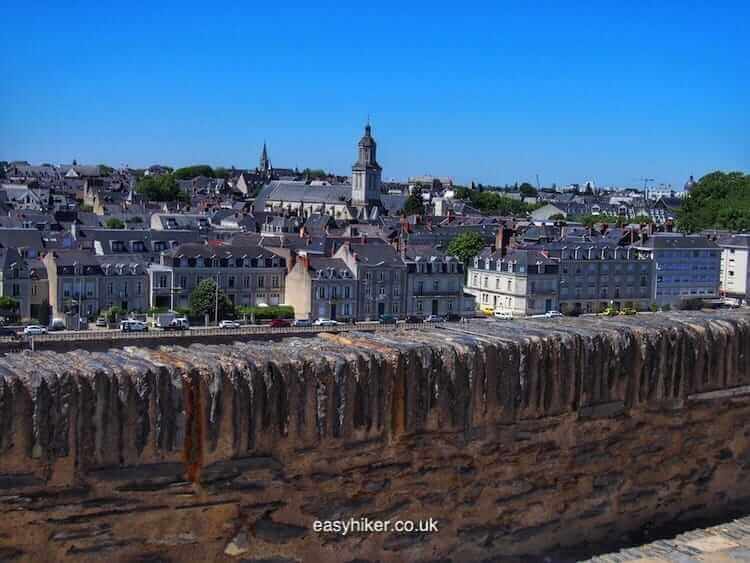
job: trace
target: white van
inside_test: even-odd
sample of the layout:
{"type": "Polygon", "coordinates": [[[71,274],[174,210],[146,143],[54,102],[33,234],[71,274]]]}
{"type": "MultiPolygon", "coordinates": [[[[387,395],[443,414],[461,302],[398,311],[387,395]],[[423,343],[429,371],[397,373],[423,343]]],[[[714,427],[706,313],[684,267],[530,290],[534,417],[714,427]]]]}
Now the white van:
{"type": "Polygon", "coordinates": [[[513,320],[513,316],[512,313],[507,312],[499,310],[495,310],[493,315],[495,319],[502,320],[513,320]]]}
{"type": "Polygon", "coordinates": [[[133,320],[123,320],[120,324],[120,328],[122,332],[144,332],[148,331],[148,327],[146,323],[141,321],[133,320]]]}

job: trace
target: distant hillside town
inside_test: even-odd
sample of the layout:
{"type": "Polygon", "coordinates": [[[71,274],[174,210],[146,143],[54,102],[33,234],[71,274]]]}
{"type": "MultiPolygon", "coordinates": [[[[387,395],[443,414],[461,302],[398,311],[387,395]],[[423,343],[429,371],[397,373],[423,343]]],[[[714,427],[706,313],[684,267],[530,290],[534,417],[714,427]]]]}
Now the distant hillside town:
{"type": "Polygon", "coordinates": [[[175,169],[158,163],[145,169],[78,164],[58,165],[3,161],[0,172],[0,313],[6,323],[29,322],[47,325],[57,318],[68,328],[82,328],[93,321],[172,311],[209,323],[272,311],[301,320],[347,321],[444,318],[481,314],[509,317],[558,313],[572,315],[618,311],[656,311],[747,299],[750,235],[713,224],[681,232],[681,210],[701,183],[690,177],[681,191],[644,187],[602,190],[592,182],[561,187],[457,185],[450,177],[414,176],[403,182],[384,182],[372,128],[368,123],[358,144],[350,176],[339,176],[322,170],[276,167],[264,143],[256,168],[214,168],[204,165],[175,169]]]}

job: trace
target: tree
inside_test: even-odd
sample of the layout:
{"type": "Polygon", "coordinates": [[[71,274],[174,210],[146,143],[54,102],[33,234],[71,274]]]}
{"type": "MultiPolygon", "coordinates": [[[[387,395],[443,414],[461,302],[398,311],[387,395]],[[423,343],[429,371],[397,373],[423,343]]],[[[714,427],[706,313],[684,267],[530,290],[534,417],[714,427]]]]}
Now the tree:
{"type": "Polygon", "coordinates": [[[550,216],[549,219],[553,221],[564,220],[566,219],[566,215],[563,213],[557,213],[550,216]]]}
{"type": "Polygon", "coordinates": [[[454,192],[456,199],[467,201],[482,212],[503,215],[526,215],[536,207],[515,199],[502,195],[496,191],[482,191],[465,188],[456,188],[454,192]]]}
{"type": "Polygon", "coordinates": [[[115,169],[111,167],[103,164],[99,164],[101,165],[98,165],[100,175],[103,176],[109,176],[113,174],[115,169]]]}
{"type": "Polygon", "coordinates": [[[8,296],[0,296],[0,314],[7,316],[15,316],[20,308],[20,302],[8,296]]]}
{"type": "Polygon", "coordinates": [[[322,169],[314,169],[306,168],[302,171],[302,175],[312,179],[321,178],[325,178],[329,175],[322,169]]]}
{"type": "Polygon", "coordinates": [[[677,225],[680,231],[693,232],[711,228],[728,229],[734,231],[750,231],[750,176],[741,172],[733,172],[727,173],[716,171],[701,178],[691,190],[678,211],[677,216],[677,225]]]}
{"type": "Polygon", "coordinates": [[[125,225],[123,221],[118,218],[113,217],[108,219],[105,223],[105,227],[109,229],[124,229],[125,225]]]}
{"type": "Polygon", "coordinates": [[[408,196],[403,206],[403,210],[406,215],[421,215],[425,213],[424,204],[422,196],[421,191],[415,189],[414,192],[408,196]]]}
{"type": "Polygon", "coordinates": [[[214,176],[215,178],[219,178],[226,179],[226,178],[230,177],[231,173],[232,172],[224,167],[218,167],[214,169],[213,170],[214,176]]]}
{"type": "Polygon", "coordinates": [[[523,197],[535,197],[537,194],[537,189],[527,182],[525,182],[520,185],[519,190],[523,197]]]}
{"type": "Polygon", "coordinates": [[[199,176],[204,176],[212,178],[215,177],[214,170],[208,165],[194,165],[177,169],[173,173],[174,178],[182,180],[192,179],[199,176]]]}
{"type": "Polygon", "coordinates": [[[115,323],[118,319],[125,315],[126,312],[120,307],[116,305],[112,305],[109,309],[106,310],[105,315],[107,322],[111,323],[115,323]]]}
{"type": "Polygon", "coordinates": [[[218,313],[220,319],[233,316],[234,307],[229,299],[223,291],[219,288],[217,297],[217,286],[215,280],[208,278],[201,281],[192,292],[190,296],[190,308],[193,317],[204,317],[207,313],[212,321],[216,322],[216,311],[218,302],[218,313]]]}
{"type": "Polygon", "coordinates": [[[449,244],[447,250],[449,254],[458,257],[466,266],[484,248],[485,244],[484,240],[478,233],[472,232],[467,232],[459,235],[452,239],[449,244]]]}
{"type": "Polygon", "coordinates": [[[171,201],[182,201],[189,202],[189,197],[178,186],[174,175],[170,174],[166,174],[161,176],[145,176],[139,179],[136,186],[136,191],[150,201],[162,202],[171,201]]]}

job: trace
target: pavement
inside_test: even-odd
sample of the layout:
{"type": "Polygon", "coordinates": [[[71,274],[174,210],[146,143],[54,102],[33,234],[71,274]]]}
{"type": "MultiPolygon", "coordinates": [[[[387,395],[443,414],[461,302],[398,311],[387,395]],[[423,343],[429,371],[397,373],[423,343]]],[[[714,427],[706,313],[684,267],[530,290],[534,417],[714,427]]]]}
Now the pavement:
{"type": "Polygon", "coordinates": [[[592,563],[619,563],[623,562],[646,563],[691,563],[706,562],[715,563],[750,562],[750,515],[728,523],[702,529],[698,529],[683,533],[671,539],[657,541],[634,548],[623,549],[617,552],[594,557],[586,561],[592,563]]]}

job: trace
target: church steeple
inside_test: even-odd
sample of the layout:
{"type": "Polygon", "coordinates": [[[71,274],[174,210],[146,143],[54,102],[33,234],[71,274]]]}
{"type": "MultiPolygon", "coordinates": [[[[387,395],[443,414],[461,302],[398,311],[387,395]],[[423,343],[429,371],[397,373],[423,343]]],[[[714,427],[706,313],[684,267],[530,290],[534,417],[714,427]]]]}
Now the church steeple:
{"type": "Polygon", "coordinates": [[[266,142],[264,141],[262,152],[260,159],[260,163],[259,170],[262,172],[267,173],[270,169],[270,162],[268,158],[266,142]]]}
{"type": "Polygon", "coordinates": [[[358,144],[358,160],[352,167],[352,202],[356,205],[376,205],[380,202],[381,169],[376,157],[377,144],[372,136],[372,130],[368,119],[363,135],[358,144]]]}

